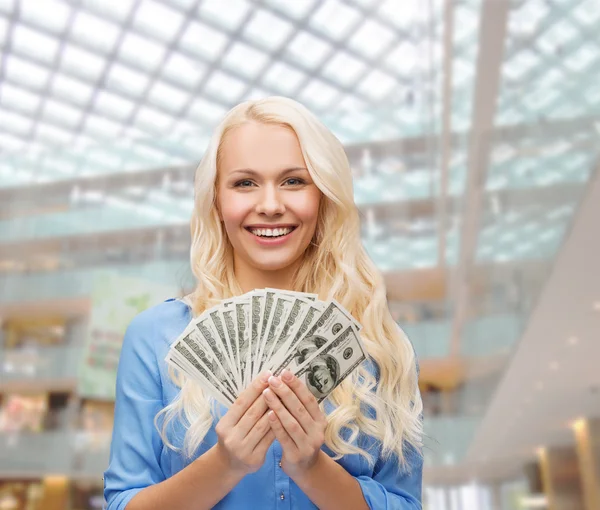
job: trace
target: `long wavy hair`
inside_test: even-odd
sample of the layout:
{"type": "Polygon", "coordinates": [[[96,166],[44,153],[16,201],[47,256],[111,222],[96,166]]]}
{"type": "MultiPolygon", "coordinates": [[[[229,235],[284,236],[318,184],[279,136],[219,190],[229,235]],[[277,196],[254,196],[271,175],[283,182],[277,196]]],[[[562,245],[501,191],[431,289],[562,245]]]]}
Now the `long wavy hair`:
{"type": "MultiPolygon", "coordinates": [[[[396,453],[402,467],[407,467],[407,445],[420,453],[422,448],[422,402],[418,387],[415,355],[412,346],[389,312],[383,277],[368,256],[361,242],[359,212],[354,202],[351,170],[341,142],[305,107],[289,98],[270,97],[261,100],[244,102],[230,110],[214,133],[195,174],[195,203],[191,221],[191,267],[197,281],[195,291],[188,296],[195,316],[223,300],[243,293],[234,275],[233,250],[218,214],[216,198],[217,170],[222,153],[222,143],[228,132],[245,123],[252,122],[283,126],[293,130],[299,141],[307,168],[314,182],[323,194],[315,234],[294,277],[292,290],[315,293],[323,300],[336,299],[362,324],[361,337],[375,368],[364,363],[334,390],[328,398],[333,410],[329,413],[325,444],[338,458],[347,454],[360,454],[372,465],[376,461],[370,452],[360,447],[356,440],[360,431],[379,440],[384,458],[396,453]]],[[[174,400],[157,414],[155,424],[166,446],[192,458],[214,422],[216,410],[215,401],[204,393],[197,383],[169,367],[170,378],[181,390],[174,400]],[[167,435],[168,425],[179,417],[185,426],[185,436],[181,449],[172,444],[167,435]]]]}

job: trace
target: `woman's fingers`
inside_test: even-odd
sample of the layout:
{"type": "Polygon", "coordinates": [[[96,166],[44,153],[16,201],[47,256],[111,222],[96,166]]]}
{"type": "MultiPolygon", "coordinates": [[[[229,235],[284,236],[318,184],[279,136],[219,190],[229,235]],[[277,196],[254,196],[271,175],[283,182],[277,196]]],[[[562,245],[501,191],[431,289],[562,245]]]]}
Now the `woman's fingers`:
{"type": "Polygon", "coordinates": [[[295,394],[304,407],[308,412],[314,421],[318,422],[322,422],[325,418],[314,395],[303,382],[286,369],[280,377],[295,394]]]}
{"type": "MultiPolygon", "coordinates": [[[[268,379],[272,373],[268,371],[258,377],[241,393],[228,411],[218,423],[223,423],[222,427],[234,427],[239,422],[261,394],[268,384],[268,379]]],[[[249,425],[245,423],[246,432],[249,431],[256,421],[254,421],[249,425]]]]}
{"type": "MultiPolygon", "coordinates": [[[[254,425],[249,432],[245,435],[244,446],[251,451],[255,450],[263,439],[270,429],[270,425],[267,414],[263,412],[263,414],[260,418],[254,425]]],[[[264,403],[264,399],[262,399],[264,403]]]]}
{"type": "Polygon", "coordinates": [[[275,414],[281,424],[289,436],[294,442],[297,447],[301,449],[307,443],[307,434],[299,423],[283,404],[279,397],[275,394],[271,388],[268,388],[264,390],[263,394],[268,405],[275,414]]]}
{"type": "Polygon", "coordinates": [[[299,399],[292,389],[279,378],[271,376],[269,379],[269,387],[279,398],[286,408],[302,427],[304,431],[308,434],[313,427],[314,426],[313,419],[307,410],[305,406],[299,399]]]}
{"type": "Polygon", "coordinates": [[[279,442],[286,455],[289,455],[290,452],[297,452],[298,448],[294,440],[290,436],[283,426],[274,410],[270,410],[267,414],[269,421],[270,427],[274,434],[274,436],[279,442]]]}

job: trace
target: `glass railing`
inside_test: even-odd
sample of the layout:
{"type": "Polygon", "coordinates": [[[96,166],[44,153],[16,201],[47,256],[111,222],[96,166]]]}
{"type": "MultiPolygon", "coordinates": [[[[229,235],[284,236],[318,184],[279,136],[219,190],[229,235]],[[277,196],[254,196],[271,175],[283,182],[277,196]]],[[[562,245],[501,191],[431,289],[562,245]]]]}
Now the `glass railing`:
{"type": "Polygon", "coordinates": [[[83,348],[79,346],[65,346],[39,347],[35,346],[15,349],[0,349],[0,379],[4,382],[39,379],[45,382],[58,379],[76,379],[83,348]]]}
{"type": "Polygon", "coordinates": [[[147,279],[152,282],[174,286],[176,288],[193,283],[186,265],[180,261],[164,261],[147,264],[103,266],[102,269],[83,269],[23,274],[15,273],[0,277],[0,303],[9,303],[63,299],[70,298],[87,297],[92,294],[96,275],[102,274],[108,271],[117,273],[123,276],[147,279]]]}
{"type": "Polygon", "coordinates": [[[44,476],[49,473],[60,474],[70,474],[72,469],[72,442],[69,431],[64,430],[35,433],[31,432],[23,433],[0,433],[0,473],[13,475],[17,473],[21,476],[31,476],[35,477],[44,476]]]}
{"type": "Polygon", "coordinates": [[[467,416],[440,416],[436,417],[426,417],[424,421],[424,455],[426,465],[452,465],[460,462],[466,453],[474,435],[479,422],[479,418],[467,416]]]}

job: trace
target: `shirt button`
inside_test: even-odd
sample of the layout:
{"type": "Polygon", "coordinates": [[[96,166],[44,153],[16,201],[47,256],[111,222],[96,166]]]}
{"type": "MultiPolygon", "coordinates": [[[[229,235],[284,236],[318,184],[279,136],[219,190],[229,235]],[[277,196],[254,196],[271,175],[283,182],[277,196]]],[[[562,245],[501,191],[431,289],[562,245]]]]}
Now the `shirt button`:
{"type": "Polygon", "coordinates": [[[284,500],[285,498],[285,496],[283,492],[281,492],[280,497],[281,500],[284,500]]]}
{"type": "Polygon", "coordinates": [[[282,462],[280,460],[278,463],[279,468],[283,467],[282,466],[282,462]]]}

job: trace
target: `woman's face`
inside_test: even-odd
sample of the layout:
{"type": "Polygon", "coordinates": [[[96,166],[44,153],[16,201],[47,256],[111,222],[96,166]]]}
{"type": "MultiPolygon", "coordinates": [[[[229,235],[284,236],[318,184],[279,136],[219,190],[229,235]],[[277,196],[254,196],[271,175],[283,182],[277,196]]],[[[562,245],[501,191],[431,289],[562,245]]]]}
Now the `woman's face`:
{"type": "Polygon", "coordinates": [[[285,127],[249,122],[230,131],[223,140],[218,168],[217,202],[220,216],[234,251],[236,267],[245,267],[263,270],[279,270],[291,267],[300,260],[313,237],[317,222],[321,193],[312,180],[303,157],[298,139],[292,130],[285,127]]]}

